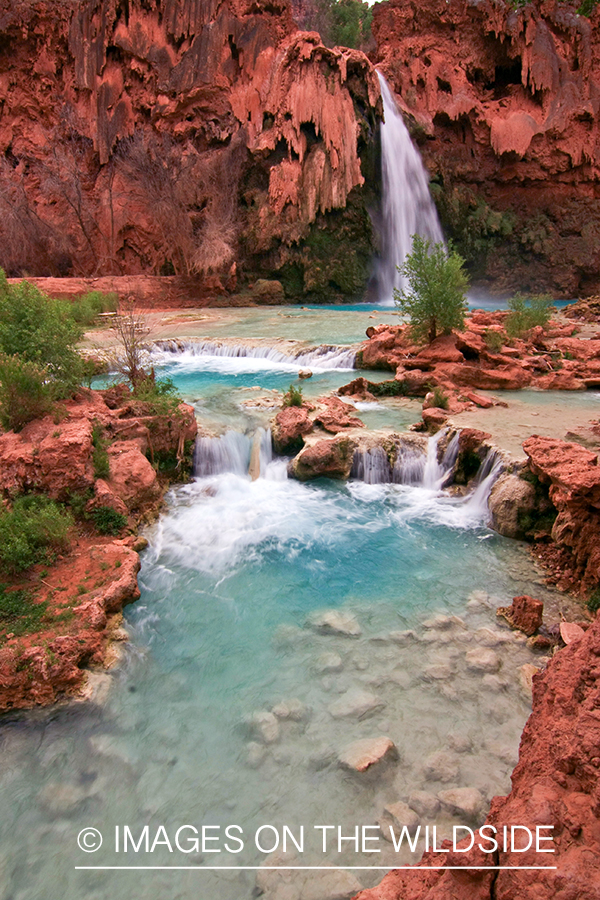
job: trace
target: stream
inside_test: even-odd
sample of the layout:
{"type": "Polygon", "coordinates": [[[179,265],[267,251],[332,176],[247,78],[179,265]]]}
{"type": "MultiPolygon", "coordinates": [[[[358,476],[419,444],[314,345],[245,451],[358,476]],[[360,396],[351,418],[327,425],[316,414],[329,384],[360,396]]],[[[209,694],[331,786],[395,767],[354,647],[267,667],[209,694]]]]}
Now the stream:
{"type": "MultiPolygon", "coordinates": [[[[420,819],[447,834],[453,825],[481,821],[493,795],[507,793],[529,704],[518,670],[524,663],[542,664],[520,637],[497,623],[494,609],[527,592],[558,609],[561,596],[545,587],[525,548],[487,528],[487,495],[494,476],[492,463],[467,497],[452,496],[441,488],[449,460],[439,462],[434,438],[426,458],[409,460],[393,483],[378,483],[376,460],[361,460],[348,484],[325,481],[303,484],[287,478],[287,460],[272,457],[268,423],[291,381],[301,384],[307,398],[328,392],[353,378],[348,351],[314,350],[290,361],[275,352],[242,352],[216,348],[208,337],[203,347],[161,348],[155,362],[195,407],[205,434],[196,445],[196,479],[170,491],[164,515],[146,532],[151,546],[142,554],[141,599],[124,610],[129,639],[105,700],[5,716],[0,730],[2,819],[0,823],[0,895],[11,900],[106,900],[130,895],[143,900],[186,898],[248,900],[256,895],[257,868],[271,855],[250,839],[261,826],[308,836],[302,854],[291,844],[285,859],[296,865],[366,867],[346,874],[353,886],[375,884],[387,867],[419,858],[380,839],[376,858],[347,844],[323,852],[313,826],[331,824],[350,836],[356,826],[375,826],[386,807],[424,790],[434,805],[420,819]],[[210,826],[217,839],[202,852],[173,850],[159,841],[152,852],[115,853],[113,835],[127,824],[136,839],[148,825],[151,843],[161,825],[172,840],[179,826],[210,826]],[[352,742],[384,735],[396,744],[397,760],[360,774],[341,766],[340,757],[352,742]],[[458,787],[476,788],[482,805],[471,821],[438,806],[436,793],[458,787]],[[88,826],[100,829],[105,843],[97,854],[81,852],[75,838],[88,826]],[[201,867],[185,870],[142,872],[75,869],[79,866],[127,865],[201,867]],[[260,477],[251,482],[247,469],[255,434],[260,436],[260,477]],[[244,847],[222,839],[227,826],[242,828],[244,847]],[[322,621],[323,610],[342,625],[336,634],[322,621]],[[308,366],[314,377],[297,382],[297,371],[308,366]]],[[[402,431],[419,418],[419,401],[394,399],[356,409],[368,426],[402,431]]],[[[290,872],[290,883],[258,881],[270,899],[322,900],[337,894],[317,884],[321,873],[290,872]]],[[[314,347],[337,311],[324,314],[310,346],[314,347]]]]}

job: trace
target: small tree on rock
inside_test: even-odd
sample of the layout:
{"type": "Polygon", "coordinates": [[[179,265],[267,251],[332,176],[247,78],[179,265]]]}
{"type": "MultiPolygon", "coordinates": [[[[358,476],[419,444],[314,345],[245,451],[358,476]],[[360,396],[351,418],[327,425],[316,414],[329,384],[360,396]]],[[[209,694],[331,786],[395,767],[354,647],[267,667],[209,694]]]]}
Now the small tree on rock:
{"type": "Polygon", "coordinates": [[[403,264],[396,267],[408,284],[402,291],[394,289],[394,298],[400,310],[410,318],[410,328],[415,339],[432,341],[441,333],[449,334],[454,328],[460,329],[464,327],[464,319],[467,309],[466,292],[468,288],[468,277],[463,268],[464,260],[457,252],[441,243],[434,244],[428,239],[414,234],[412,250],[406,257],[403,264]]]}

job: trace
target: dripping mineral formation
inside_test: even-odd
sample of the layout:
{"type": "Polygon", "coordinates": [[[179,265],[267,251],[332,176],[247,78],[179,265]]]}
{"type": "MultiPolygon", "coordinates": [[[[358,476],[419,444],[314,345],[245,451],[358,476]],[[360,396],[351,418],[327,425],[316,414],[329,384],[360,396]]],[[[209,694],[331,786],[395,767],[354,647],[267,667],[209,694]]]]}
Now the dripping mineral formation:
{"type": "MultiPolygon", "coordinates": [[[[316,33],[298,32],[287,4],[222,3],[185,5],[172,1],[118,3],[114,0],[17,5],[1,0],[0,18],[3,46],[0,81],[4,112],[0,127],[3,265],[9,274],[58,275],[197,275],[196,300],[234,289],[240,263],[256,277],[277,274],[289,298],[310,291],[317,299],[361,294],[367,280],[372,250],[370,221],[365,208],[365,173],[371,164],[380,93],[376,75],[365,55],[355,50],[325,48],[316,33]]],[[[281,284],[257,293],[259,302],[282,302],[281,284]]]]}
{"type": "Polygon", "coordinates": [[[419,5],[408,0],[391,0],[374,6],[373,32],[377,45],[375,61],[400,99],[430,172],[443,223],[479,276],[493,288],[549,290],[567,297],[598,292],[600,266],[600,207],[598,197],[597,112],[599,36],[597,6],[590,18],[576,14],[576,5],[541,3],[518,4],[445,0],[419,5]]]}

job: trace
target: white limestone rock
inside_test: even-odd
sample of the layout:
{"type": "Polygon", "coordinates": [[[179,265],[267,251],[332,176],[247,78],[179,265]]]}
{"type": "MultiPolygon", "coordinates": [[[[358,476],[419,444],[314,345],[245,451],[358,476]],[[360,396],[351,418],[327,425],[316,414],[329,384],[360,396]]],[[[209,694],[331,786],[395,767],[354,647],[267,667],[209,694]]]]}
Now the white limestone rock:
{"type": "Polygon", "coordinates": [[[375,765],[384,761],[396,761],[399,755],[394,743],[388,736],[378,736],[373,738],[359,739],[348,746],[339,754],[339,762],[344,767],[359,772],[363,772],[375,765]]]}

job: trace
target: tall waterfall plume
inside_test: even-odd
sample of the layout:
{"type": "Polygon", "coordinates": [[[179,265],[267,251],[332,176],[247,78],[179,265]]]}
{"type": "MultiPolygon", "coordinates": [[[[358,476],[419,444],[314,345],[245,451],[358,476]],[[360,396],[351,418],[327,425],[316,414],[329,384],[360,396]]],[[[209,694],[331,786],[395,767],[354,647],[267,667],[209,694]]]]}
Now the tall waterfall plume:
{"type": "Polygon", "coordinates": [[[403,288],[402,278],[395,267],[402,263],[412,247],[412,235],[418,234],[436,243],[444,240],[436,209],[430,194],[428,175],[417,149],[413,143],[384,76],[378,71],[384,110],[384,121],[381,127],[383,208],[382,256],[378,274],[379,300],[392,304],[393,298],[393,288],[403,288]]]}

